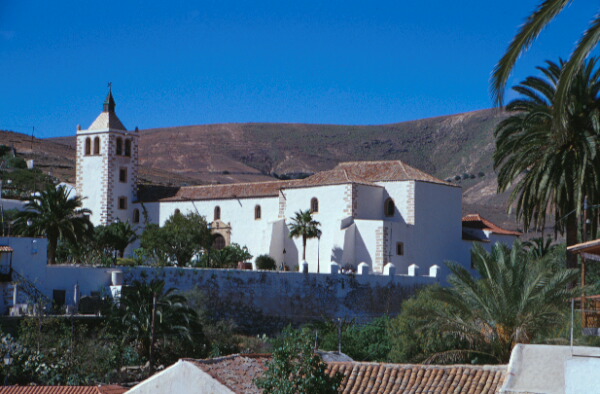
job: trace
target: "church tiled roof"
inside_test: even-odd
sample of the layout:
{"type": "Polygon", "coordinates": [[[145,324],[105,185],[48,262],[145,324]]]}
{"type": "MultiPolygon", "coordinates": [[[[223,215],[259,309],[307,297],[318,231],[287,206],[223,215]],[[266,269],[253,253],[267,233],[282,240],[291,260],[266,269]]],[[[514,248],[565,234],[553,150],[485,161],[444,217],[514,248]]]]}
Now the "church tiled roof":
{"type": "Polygon", "coordinates": [[[192,186],[183,186],[174,196],[160,199],[160,201],[180,201],[264,197],[276,197],[281,189],[292,188],[312,187],[353,183],[379,187],[375,182],[396,181],[422,181],[457,187],[450,183],[446,182],[397,160],[394,161],[356,162],[347,162],[341,163],[331,170],[318,172],[304,179],[298,180],[212,185],[192,186]]]}
{"type": "Polygon", "coordinates": [[[271,182],[261,182],[245,183],[227,184],[213,185],[187,186],[181,187],[177,193],[172,197],[162,199],[159,201],[182,201],[205,200],[240,198],[265,197],[273,197],[278,195],[280,189],[298,181],[273,181],[271,182]]]}
{"type": "MultiPolygon", "coordinates": [[[[415,364],[400,364],[365,362],[328,362],[328,371],[330,375],[340,372],[344,375],[340,391],[342,393],[381,393],[385,394],[398,393],[497,393],[501,387],[507,372],[507,367],[503,365],[437,365],[415,364]]],[[[257,354],[248,354],[244,355],[233,355],[207,360],[197,360],[185,359],[210,375],[235,393],[260,393],[253,380],[262,377],[267,368],[266,363],[271,359],[271,355],[257,354]]]]}
{"type": "Polygon", "coordinates": [[[408,181],[412,180],[429,182],[442,184],[452,186],[456,186],[451,183],[446,182],[411,166],[399,160],[391,161],[377,161],[355,162],[343,162],[339,164],[334,169],[344,170],[350,175],[371,182],[398,181],[408,181]]]}

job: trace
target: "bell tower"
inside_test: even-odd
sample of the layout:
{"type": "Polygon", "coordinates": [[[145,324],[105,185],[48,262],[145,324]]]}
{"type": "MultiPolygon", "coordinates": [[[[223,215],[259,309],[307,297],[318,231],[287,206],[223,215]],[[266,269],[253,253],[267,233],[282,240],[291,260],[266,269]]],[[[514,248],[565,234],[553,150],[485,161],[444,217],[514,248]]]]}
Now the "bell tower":
{"type": "Polygon", "coordinates": [[[112,87],[109,83],[109,93],[103,105],[103,111],[96,119],[87,130],[83,130],[78,126],[77,134],[76,161],[76,188],[78,195],[84,198],[83,205],[92,211],[91,220],[94,225],[107,225],[117,220],[122,221],[131,221],[131,204],[137,197],[138,155],[138,130],[128,131],[115,113],[116,104],[112,92],[112,87]]]}

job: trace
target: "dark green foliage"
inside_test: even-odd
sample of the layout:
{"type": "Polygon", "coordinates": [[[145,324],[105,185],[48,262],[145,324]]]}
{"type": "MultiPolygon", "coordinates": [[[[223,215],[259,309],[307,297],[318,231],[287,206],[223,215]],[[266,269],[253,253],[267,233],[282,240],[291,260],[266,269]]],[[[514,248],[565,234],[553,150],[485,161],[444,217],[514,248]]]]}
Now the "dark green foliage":
{"type": "MultiPolygon", "coordinates": [[[[542,259],[536,259],[518,240],[511,249],[501,244],[495,244],[491,253],[486,252],[479,244],[473,248],[473,263],[482,278],[475,278],[469,270],[456,263],[447,263],[452,273],[448,280],[451,286],[446,288],[434,288],[430,290],[431,303],[421,310],[415,309],[415,319],[407,323],[416,323],[416,328],[429,335],[439,332],[442,338],[454,338],[458,346],[434,353],[431,358],[434,362],[473,362],[476,356],[478,362],[508,362],[512,348],[518,343],[529,343],[564,325],[568,311],[568,300],[578,295],[580,290],[569,286],[578,276],[578,271],[561,268],[561,262],[551,261],[559,257],[551,253],[542,259]]],[[[423,346],[417,353],[422,349],[425,356],[433,350],[423,346]]]]}
{"type": "Polygon", "coordinates": [[[27,164],[25,160],[23,158],[19,157],[11,157],[5,162],[7,162],[7,166],[8,168],[17,169],[25,169],[27,168],[27,164]]]}
{"type": "Polygon", "coordinates": [[[12,230],[13,226],[12,222],[15,220],[18,210],[14,209],[9,210],[5,210],[0,218],[0,234],[3,236],[7,236],[13,234],[12,230]]]}
{"type": "Polygon", "coordinates": [[[467,173],[463,173],[462,175],[462,179],[465,180],[470,178],[470,175],[467,173]]]}
{"type": "Polygon", "coordinates": [[[98,248],[103,249],[107,253],[114,251],[118,252],[119,257],[124,257],[124,252],[128,245],[135,241],[137,239],[137,235],[134,230],[128,222],[116,222],[118,223],[113,223],[107,226],[97,226],[94,231],[94,237],[98,248]]]}
{"type": "Polygon", "coordinates": [[[187,266],[191,264],[192,258],[209,249],[212,242],[212,238],[206,222],[205,218],[195,213],[189,213],[185,215],[179,213],[175,213],[166,221],[163,227],[153,224],[148,224],[141,238],[141,245],[148,253],[156,263],[163,265],[168,264],[182,266],[187,266]]]}
{"type": "Polygon", "coordinates": [[[84,322],[79,319],[32,317],[23,319],[20,324],[18,337],[3,336],[0,346],[1,358],[9,352],[13,358],[13,364],[8,368],[2,366],[2,380],[9,374],[9,384],[28,384],[33,383],[45,385],[87,385],[111,381],[115,372],[125,362],[138,362],[138,360],[127,360],[122,357],[126,352],[104,328],[95,321],[84,322]]]}
{"type": "MultiPolygon", "coordinates": [[[[525,230],[544,228],[548,212],[554,215],[555,226],[560,233],[566,232],[567,246],[578,243],[577,228],[585,196],[591,201],[600,201],[600,156],[597,151],[600,141],[600,76],[596,58],[591,58],[583,68],[579,69],[570,89],[569,101],[564,125],[557,125],[557,91],[565,66],[564,62],[555,63],[548,61],[547,66],[537,68],[544,74],[544,78],[529,77],[513,89],[521,96],[510,102],[506,108],[512,115],[499,124],[495,132],[496,146],[494,165],[498,173],[498,190],[502,192],[514,187],[510,202],[515,202],[517,218],[522,222],[525,230]]],[[[576,259],[571,258],[568,263],[571,268],[576,267],[576,259]]],[[[597,217],[592,222],[592,230],[598,226],[597,217]]]]}
{"type": "Polygon", "coordinates": [[[479,172],[478,175],[478,177],[484,177],[485,175],[485,173],[483,172],[479,172]]]}
{"type": "MultiPolygon", "coordinates": [[[[492,94],[499,105],[503,105],[504,89],[512,71],[520,55],[528,49],[549,23],[554,20],[573,0],[542,0],[538,5],[519,30],[511,42],[506,52],[495,67],[493,73],[491,85],[492,94]]],[[[572,93],[571,88],[576,82],[577,75],[589,57],[597,47],[600,39],[600,14],[596,13],[592,18],[586,30],[578,41],[567,62],[562,73],[563,75],[556,89],[556,124],[563,127],[568,123],[568,110],[572,93]]]]}
{"type": "Polygon", "coordinates": [[[235,243],[227,246],[220,250],[212,249],[204,254],[197,265],[198,267],[215,268],[237,268],[238,263],[250,260],[253,256],[248,251],[246,246],[242,247],[235,243]]]}
{"type": "Polygon", "coordinates": [[[133,286],[123,293],[120,304],[120,308],[113,309],[111,313],[110,326],[121,336],[123,345],[134,347],[141,359],[148,360],[152,349],[155,362],[170,364],[182,357],[203,357],[206,353],[206,345],[202,331],[202,327],[194,310],[188,306],[187,299],[173,288],[165,289],[165,282],[161,280],[153,280],[149,282],[134,281],[133,286]],[[153,301],[156,297],[155,342],[152,348],[152,321],[153,301]]]}
{"type": "Polygon", "coordinates": [[[12,148],[6,145],[0,145],[0,158],[2,158],[9,155],[10,154],[12,154],[12,148]]]}
{"type": "Polygon", "coordinates": [[[17,168],[10,171],[0,171],[0,179],[4,179],[2,194],[4,198],[19,199],[25,199],[35,192],[40,192],[55,184],[54,178],[45,174],[39,169],[31,169],[17,168]],[[9,179],[11,183],[7,183],[9,179]]]}
{"type": "Polygon", "coordinates": [[[75,243],[90,235],[93,227],[87,215],[92,211],[82,207],[82,199],[78,196],[70,197],[66,188],[62,186],[58,187],[49,186],[46,190],[35,196],[29,198],[24,211],[17,213],[15,223],[15,231],[20,234],[28,236],[44,236],[48,238],[48,258],[49,264],[54,264],[56,260],[56,253],[59,239],[63,239],[75,243]]]}
{"type": "Polygon", "coordinates": [[[326,365],[322,360],[319,355],[314,352],[312,338],[306,335],[296,334],[291,330],[287,329],[283,333],[274,348],[272,361],[267,362],[267,370],[262,378],[255,380],[257,387],[264,389],[264,393],[290,394],[303,393],[318,393],[322,394],[337,393],[342,381],[343,377],[339,372],[331,378],[326,371],[326,365]]]}
{"type": "MultiPolygon", "coordinates": [[[[344,323],[342,327],[342,352],[356,361],[387,361],[391,346],[391,337],[389,333],[390,318],[386,315],[373,320],[369,323],[359,324],[355,322],[344,323]]],[[[337,322],[328,322],[326,323],[309,325],[304,329],[307,334],[318,332],[319,342],[319,349],[329,351],[338,351],[338,329],[339,327],[337,322]]]]}
{"type": "Polygon", "coordinates": [[[460,175],[456,175],[454,178],[455,181],[459,181],[461,180],[461,176],[460,175]]]}
{"type": "Polygon", "coordinates": [[[255,261],[257,269],[264,270],[275,270],[276,268],[276,262],[271,256],[267,255],[261,255],[257,257],[255,261]]]}

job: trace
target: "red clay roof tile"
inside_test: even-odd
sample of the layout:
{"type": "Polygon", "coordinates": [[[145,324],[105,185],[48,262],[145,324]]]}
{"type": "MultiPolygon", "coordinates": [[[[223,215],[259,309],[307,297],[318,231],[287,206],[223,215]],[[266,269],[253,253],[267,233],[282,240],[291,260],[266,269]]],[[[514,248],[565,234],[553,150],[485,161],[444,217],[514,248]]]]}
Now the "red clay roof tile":
{"type": "Polygon", "coordinates": [[[522,235],[522,233],[505,229],[499,226],[484,218],[478,214],[470,214],[462,217],[462,223],[463,227],[474,228],[491,231],[492,233],[502,235],[511,235],[518,236],[522,235]]]}

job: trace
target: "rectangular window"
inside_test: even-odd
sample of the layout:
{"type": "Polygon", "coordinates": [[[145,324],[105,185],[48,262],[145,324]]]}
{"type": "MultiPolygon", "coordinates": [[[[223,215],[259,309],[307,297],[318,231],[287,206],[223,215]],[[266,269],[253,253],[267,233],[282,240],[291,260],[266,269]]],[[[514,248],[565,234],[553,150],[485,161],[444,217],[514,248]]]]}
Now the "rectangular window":
{"type": "Polygon", "coordinates": [[[118,204],[119,209],[121,209],[122,210],[127,209],[127,198],[125,197],[119,197],[118,204]]]}
{"type": "Polygon", "coordinates": [[[55,290],[57,289],[53,290],[53,297],[54,305],[58,307],[65,305],[66,299],[66,290],[55,290]]]}
{"type": "Polygon", "coordinates": [[[404,255],[404,246],[403,242],[398,242],[397,245],[397,255],[400,256],[404,255]]]}
{"type": "Polygon", "coordinates": [[[127,181],[127,168],[120,168],[119,171],[119,181],[122,183],[126,183],[127,181]]]}

